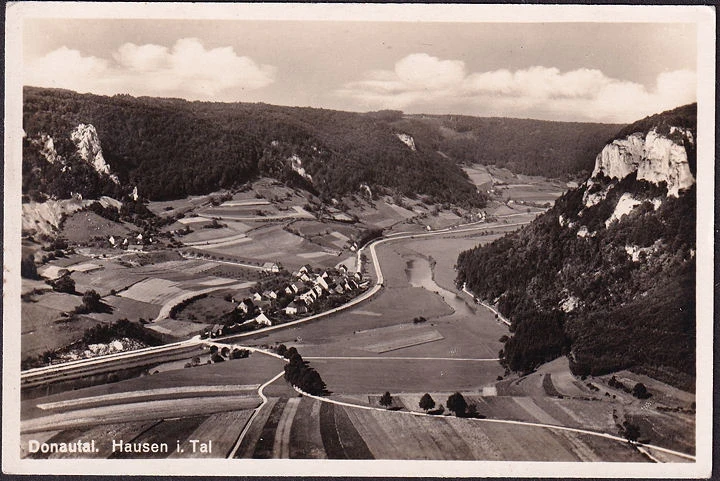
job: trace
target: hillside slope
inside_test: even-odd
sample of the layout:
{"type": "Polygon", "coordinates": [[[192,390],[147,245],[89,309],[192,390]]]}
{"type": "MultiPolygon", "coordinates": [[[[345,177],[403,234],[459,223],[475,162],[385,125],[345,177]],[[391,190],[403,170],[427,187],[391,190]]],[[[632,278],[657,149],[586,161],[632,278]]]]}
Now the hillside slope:
{"type": "Polygon", "coordinates": [[[623,130],[623,136],[613,140],[597,155],[593,174],[583,185],[564,194],[551,209],[527,227],[486,246],[461,253],[458,260],[458,285],[465,283],[478,297],[497,302],[500,310],[512,320],[513,336],[507,341],[501,356],[510,370],[530,371],[540,364],[567,353],[575,374],[602,374],[629,367],[688,389],[694,389],[695,357],[695,243],[696,195],[694,179],[696,124],[694,104],[638,121],[623,130]]]}
{"type": "Polygon", "coordinates": [[[239,185],[260,175],[269,175],[289,184],[315,191],[327,200],[361,192],[361,184],[388,189],[406,195],[424,194],[435,201],[480,206],[484,200],[457,164],[434,151],[409,146],[387,122],[367,115],[318,109],[279,107],[261,104],[189,102],[177,99],[137,98],[125,95],[107,96],[83,95],[68,91],[26,87],[24,91],[24,192],[37,191],[64,198],[72,192],[94,197],[101,193],[119,195],[113,185],[136,186],[141,196],[153,200],[179,198],[239,185]]]}
{"type": "Polygon", "coordinates": [[[515,169],[517,173],[576,176],[582,169],[589,169],[593,150],[622,126],[444,116],[407,116],[394,110],[362,114],[321,109],[282,107],[263,104],[188,102],[180,99],[136,98],[127,95],[99,96],[62,90],[28,87],[24,88],[24,192],[32,198],[43,192],[57,198],[68,198],[73,192],[94,198],[103,193],[118,198],[136,185],[141,197],[153,200],[167,200],[237,186],[260,175],[272,176],[292,186],[298,186],[318,193],[326,200],[365,192],[364,184],[374,192],[398,193],[411,197],[424,194],[429,202],[448,202],[461,205],[482,206],[485,199],[470,182],[458,163],[493,163],[515,169]]]}

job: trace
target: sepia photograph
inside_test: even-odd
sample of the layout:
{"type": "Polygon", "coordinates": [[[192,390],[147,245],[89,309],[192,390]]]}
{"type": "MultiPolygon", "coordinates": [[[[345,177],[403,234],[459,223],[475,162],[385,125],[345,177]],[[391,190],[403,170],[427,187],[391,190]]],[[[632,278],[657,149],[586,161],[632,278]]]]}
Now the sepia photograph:
{"type": "Polygon", "coordinates": [[[6,7],[3,370],[3,472],[18,474],[101,474],[710,477],[711,467],[712,396],[715,12],[711,7],[498,5],[226,4],[11,2],[6,7]]]}

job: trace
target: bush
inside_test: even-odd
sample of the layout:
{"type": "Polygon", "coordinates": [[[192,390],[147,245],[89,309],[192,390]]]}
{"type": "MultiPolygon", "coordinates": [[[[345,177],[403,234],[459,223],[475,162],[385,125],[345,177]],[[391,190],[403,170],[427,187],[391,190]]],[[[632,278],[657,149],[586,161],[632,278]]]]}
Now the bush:
{"type": "Polygon", "coordinates": [[[226,359],[219,354],[217,352],[213,354],[211,358],[212,362],[215,363],[224,362],[225,360],[226,359]]]}
{"type": "Polygon", "coordinates": [[[456,417],[463,417],[465,414],[468,407],[467,403],[461,393],[456,392],[449,397],[446,403],[447,406],[450,411],[455,413],[456,417]]]}
{"type": "Polygon", "coordinates": [[[642,383],[638,382],[633,388],[632,391],[632,395],[640,399],[646,399],[650,397],[651,397],[651,395],[647,390],[646,386],[642,383]]]}
{"type": "Polygon", "coordinates": [[[393,401],[393,399],[390,393],[389,392],[385,392],[381,397],[379,401],[379,404],[387,408],[388,408],[392,405],[393,401]]]}
{"type": "Polygon", "coordinates": [[[40,278],[37,272],[37,268],[35,264],[34,259],[32,255],[29,255],[21,260],[21,277],[28,279],[32,279],[36,280],[40,278]]]}
{"type": "Polygon", "coordinates": [[[427,411],[426,412],[435,407],[435,402],[432,398],[428,393],[425,393],[422,397],[419,402],[419,407],[425,411],[427,411]]]}
{"type": "Polygon", "coordinates": [[[50,283],[55,291],[64,293],[75,294],[75,281],[71,278],[69,274],[67,274],[50,283]]]}

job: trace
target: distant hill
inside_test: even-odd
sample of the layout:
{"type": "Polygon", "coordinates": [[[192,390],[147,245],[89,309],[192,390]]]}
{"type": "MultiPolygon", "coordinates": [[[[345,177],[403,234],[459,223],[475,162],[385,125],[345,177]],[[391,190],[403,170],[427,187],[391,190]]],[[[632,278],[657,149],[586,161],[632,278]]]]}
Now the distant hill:
{"type": "Polygon", "coordinates": [[[281,107],[263,104],[190,102],[182,100],[116,95],[111,97],[77,93],[65,90],[25,87],[23,126],[26,134],[23,157],[23,189],[31,198],[45,194],[64,199],[74,192],[93,199],[102,194],[120,197],[136,186],[141,197],[154,200],[165,200],[237,186],[260,175],[269,175],[288,184],[311,190],[327,200],[366,191],[360,185],[367,184],[373,191],[427,196],[427,201],[482,206],[486,198],[476,190],[458,164],[468,162],[495,163],[520,173],[574,176],[591,165],[594,147],[622,126],[446,116],[407,116],[394,110],[362,114],[321,109],[281,107]]]}
{"type": "Polygon", "coordinates": [[[480,206],[484,200],[457,164],[432,150],[412,147],[401,140],[394,129],[384,121],[367,115],[318,109],[280,107],[261,104],[191,102],[175,99],[139,98],[123,95],[110,97],[76,93],[69,91],[25,87],[24,92],[24,192],[42,192],[65,198],[73,191],[90,196],[117,191],[107,175],[95,175],[89,166],[99,153],[121,186],[137,186],[140,196],[155,200],[172,199],[239,185],[261,174],[317,192],[326,199],[362,192],[361,184],[411,196],[422,194],[434,201],[480,206]],[[90,145],[89,155],[80,155],[78,145],[83,142],[90,145]]]}
{"type": "Polygon", "coordinates": [[[424,140],[431,148],[444,153],[460,163],[477,163],[507,168],[515,173],[570,179],[578,177],[584,178],[591,172],[595,155],[623,126],[615,124],[564,122],[506,118],[487,118],[453,115],[435,116],[415,115],[393,125],[424,140]]]}
{"type": "Polygon", "coordinates": [[[596,157],[594,172],[585,183],[561,196],[553,208],[526,227],[490,244],[461,253],[458,260],[458,284],[465,285],[478,296],[498,303],[500,311],[511,319],[513,333],[500,355],[507,368],[525,372],[561,355],[568,355],[575,374],[604,374],[629,367],[687,389],[694,389],[695,359],[695,247],[696,197],[694,173],[696,126],[694,104],[644,119],[623,129],[623,136],[609,142],[596,157]]]}

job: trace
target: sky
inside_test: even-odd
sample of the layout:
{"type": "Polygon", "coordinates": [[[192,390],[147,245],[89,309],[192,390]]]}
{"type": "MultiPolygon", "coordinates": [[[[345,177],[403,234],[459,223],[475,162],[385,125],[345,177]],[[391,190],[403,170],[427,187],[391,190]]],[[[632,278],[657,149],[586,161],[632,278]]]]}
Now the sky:
{"type": "Polygon", "coordinates": [[[625,123],[696,100],[696,25],[677,23],[466,23],[301,21],[87,19],[58,20],[25,18],[23,32],[23,84],[62,88],[105,95],[126,94],[228,102],[251,102],[357,111],[396,109],[408,113],[453,114],[531,118],[551,120],[625,123]]]}

